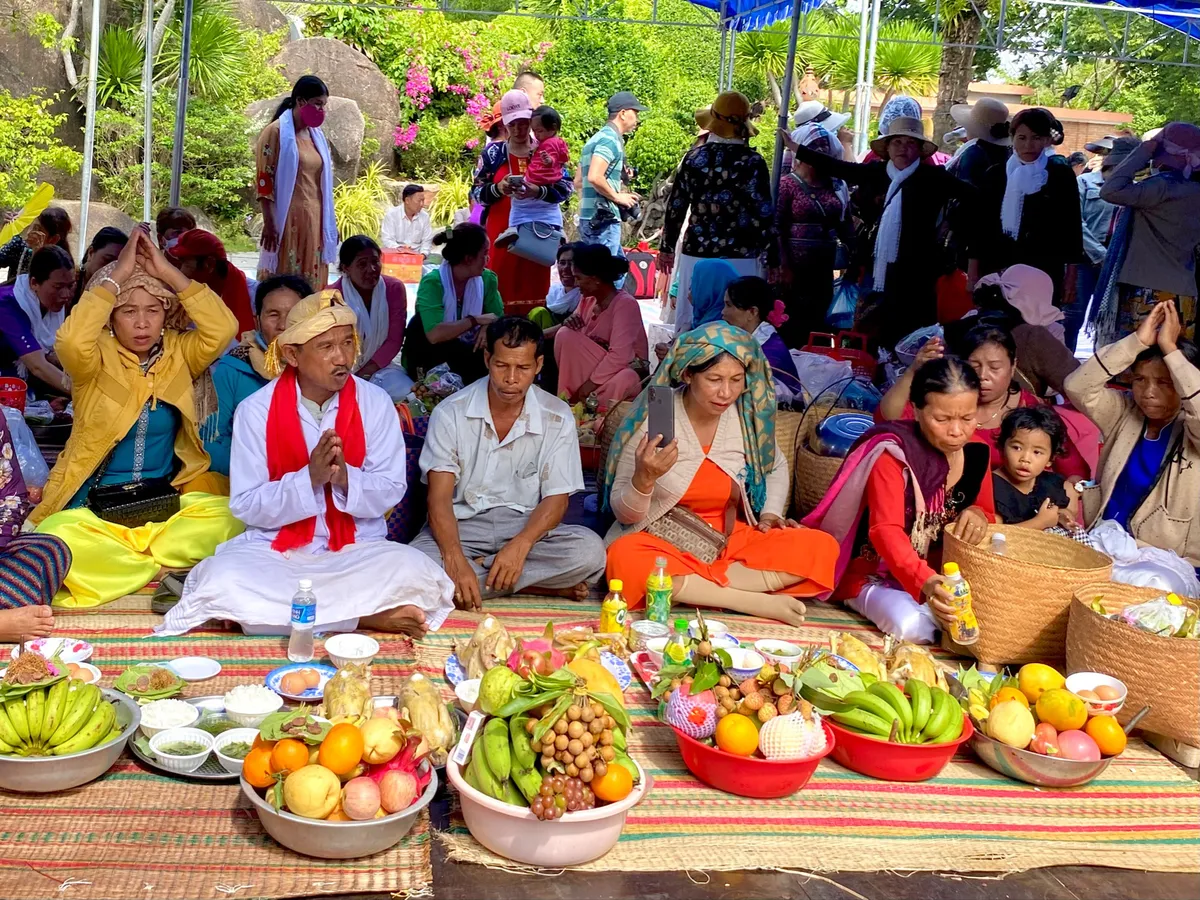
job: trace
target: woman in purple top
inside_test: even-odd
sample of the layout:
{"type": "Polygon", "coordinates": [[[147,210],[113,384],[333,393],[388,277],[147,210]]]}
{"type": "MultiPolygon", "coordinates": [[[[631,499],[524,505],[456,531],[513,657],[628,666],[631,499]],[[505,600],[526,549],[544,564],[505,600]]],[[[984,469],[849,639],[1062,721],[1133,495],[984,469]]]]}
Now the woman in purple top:
{"type": "Polygon", "coordinates": [[[24,639],[49,636],[55,627],[50,602],[62,584],[70,567],[71,555],[64,541],[50,535],[20,533],[21,526],[34,503],[26,487],[4,415],[0,413],[0,643],[14,643],[24,639]]]}
{"type": "Polygon", "coordinates": [[[783,407],[802,395],[797,369],[787,346],[775,329],[775,325],[787,319],[783,312],[783,303],[773,298],[771,286],[764,279],[754,276],[747,276],[731,283],[726,290],[722,317],[725,322],[751,333],[760,346],[770,366],[778,403],[783,407]]]}
{"type": "Polygon", "coordinates": [[[55,335],[65,316],[65,309],[74,297],[76,275],[73,260],[60,246],[52,245],[41,249],[34,254],[27,274],[20,275],[13,285],[0,287],[0,375],[38,381],[54,391],[69,396],[71,391],[70,380],[57,364],[53,351],[55,335]]]}

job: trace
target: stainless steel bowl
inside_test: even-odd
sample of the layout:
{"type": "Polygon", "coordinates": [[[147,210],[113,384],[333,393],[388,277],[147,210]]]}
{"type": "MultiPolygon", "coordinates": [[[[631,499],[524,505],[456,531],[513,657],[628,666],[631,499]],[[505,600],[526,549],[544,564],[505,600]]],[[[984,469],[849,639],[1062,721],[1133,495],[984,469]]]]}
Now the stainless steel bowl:
{"type": "Polygon", "coordinates": [[[1115,757],[1102,758],[1098,761],[1080,761],[1048,756],[1030,751],[1017,749],[989,737],[977,729],[968,743],[984,763],[998,772],[1016,780],[1044,787],[1064,788],[1082,785],[1094,779],[1106,770],[1115,757]]]}
{"type": "Polygon", "coordinates": [[[117,703],[116,721],[122,728],[121,734],[114,740],[86,751],[59,757],[30,757],[24,758],[0,756],[0,788],[11,791],[44,793],[62,791],[91,782],[106,772],[120,756],[131,736],[136,733],[141,721],[141,711],[136,702],[123,693],[109,689],[101,689],[105,701],[117,703]]]}
{"type": "Polygon", "coordinates": [[[348,859],[369,856],[394,846],[408,833],[421,810],[429,805],[437,791],[439,782],[437,772],[430,772],[430,781],[421,797],[406,810],[378,819],[354,822],[330,822],[306,818],[275,810],[244,778],[240,780],[242,790],[254,807],[267,833],[281,845],[300,854],[323,859],[348,859]]]}

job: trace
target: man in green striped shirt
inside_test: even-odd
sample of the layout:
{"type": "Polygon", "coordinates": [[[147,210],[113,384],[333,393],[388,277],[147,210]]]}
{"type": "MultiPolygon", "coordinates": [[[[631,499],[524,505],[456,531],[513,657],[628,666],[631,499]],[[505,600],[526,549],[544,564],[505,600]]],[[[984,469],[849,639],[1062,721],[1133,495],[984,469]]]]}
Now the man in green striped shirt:
{"type": "Polygon", "coordinates": [[[623,91],[613,95],[608,102],[608,122],[584,145],[580,160],[580,194],[579,233],[581,241],[605,245],[614,255],[621,254],[619,207],[631,207],[639,201],[637,195],[622,190],[621,181],[625,166],[624,136],[637,128],[639,112],[647,110],[631,92],[623,91]]]}

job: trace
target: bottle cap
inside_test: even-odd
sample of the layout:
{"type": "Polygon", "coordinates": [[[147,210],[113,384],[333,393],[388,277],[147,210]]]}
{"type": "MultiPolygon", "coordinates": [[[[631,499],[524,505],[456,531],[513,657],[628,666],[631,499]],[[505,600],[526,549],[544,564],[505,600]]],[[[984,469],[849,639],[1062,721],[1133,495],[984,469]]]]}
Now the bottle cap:
{"type": "Polygon", "coordinates": [[[674,626],[675,631],[686,631],[688,627],[687,620],[683,618],[675,619],[674,626]]]}
{"type": "Polygon", "coordinates": [[[658,556],[655,561],[655,566],[658,568],[665,568],[667,561],[666,557],[658,556]]]}
{"type": "Polygon", "coordinates": [[[298,583],[299,589],[304,590],[311,590],[312,586],[312,581],[309,579],[300,579],[298,583]]]}
{"type": "Polygon", "coordinates": [[[1006,535],[1002,532],[997,532],[992,535],[992,541],[1006,541],[1006,535]]]}
{"type": "Polygon", "coordinates": [[[623,588],[623,581],[619,579],[612,579],[609,583],[609,588],[611,592],[620,592],[623,588]]]}
{"type": "Polygon", "coordinates": [[[943,571],[945,575],[950,576],[958,575],[960,571],[958,564],[953,562],[946,562],[943,571]]]}

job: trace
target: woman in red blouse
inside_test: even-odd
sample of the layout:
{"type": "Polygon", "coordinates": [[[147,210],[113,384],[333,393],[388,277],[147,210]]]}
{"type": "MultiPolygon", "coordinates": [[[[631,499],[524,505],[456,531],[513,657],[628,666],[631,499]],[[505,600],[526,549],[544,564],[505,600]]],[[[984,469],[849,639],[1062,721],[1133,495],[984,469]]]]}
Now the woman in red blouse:
{"type": "MultiPolygon", "coordinates": [[[[1017,367],[1016,346],[1011,333],[992,324],[973,326],[951,349],[971,366],[978,377],[980,385],[974,441],[988,445],[991,452],[990,464],[993,469],[1003,467],[1003,457],[997,441],[1001,423],[1006,413],[1017,408],[1044,405],[1043,401],[1031,392],[1020,388],[1016,379],[1017,367]]],[[[913,405],[907,395],[911,383],[906,372],[885,395],[875,415],[877,421],[914,418],[913,405]]],[[[1052,463],[1051,470],[1064,478],[1068,486],[1091,477],[1090,467],[1073,442],[1068,438],[1061,453],[1052,463]]],[[[945,347],[940,339],[934,338],[921,347],[911,371],[927,360],[941,357],[945,347]]]]}
{"type": "Polygon", "coordinates": [[[912,420],[888,422],[873,427],[856,442],[821,504],[804,521],[805,525],[827,531],[839,541],[838,586],[830,595],[871,619],[883,631],[915,643],[932,643],[937,630],[954,615],[950,599],[938,573],[942,529],[953,521],[960,537],[972,543],[981,542],[994,515],[988,448],[973,441],[980,383],[974,369],[955,357],[946,357],[925,362],[915,373],[911,383],[912,420]]]}

